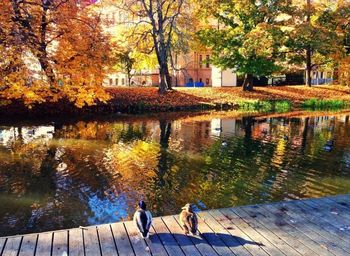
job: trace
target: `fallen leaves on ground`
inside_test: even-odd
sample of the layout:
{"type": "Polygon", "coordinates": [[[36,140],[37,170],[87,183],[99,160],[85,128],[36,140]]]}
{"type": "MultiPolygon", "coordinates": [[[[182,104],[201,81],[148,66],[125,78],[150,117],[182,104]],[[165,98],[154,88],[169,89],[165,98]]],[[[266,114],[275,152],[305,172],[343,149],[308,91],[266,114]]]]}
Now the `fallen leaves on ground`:
{"type": "Polygon", "coordinates": [[[157,88],[113,88],[108,90],[114,100],[118,105],[125,106],[133,104],[143,104],[148,106],[167,107],[191,106],[203,104],[238,104],[245,101],[274,100],[290,100],[294,105],[298,105],[307,99],[317,98],[318,99],[336,99],[350,102],[350,88],[342,86],[333,86],[316,86],[312,87],[302,86],[264,87],[256,87],[253,92],[243,92],[240,87],[220,88],[177,88],[173,91],[169,92],[164,95],[159,95],[157,88]]]}

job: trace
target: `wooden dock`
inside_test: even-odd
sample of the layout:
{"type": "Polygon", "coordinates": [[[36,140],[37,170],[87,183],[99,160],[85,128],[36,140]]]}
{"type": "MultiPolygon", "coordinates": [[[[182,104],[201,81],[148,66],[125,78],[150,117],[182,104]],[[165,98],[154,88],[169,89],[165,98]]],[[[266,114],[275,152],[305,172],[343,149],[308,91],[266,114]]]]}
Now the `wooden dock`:
{"type": "Polygon", "coordinates": [[[248,206],[199,212],[199,226],[200,236],[185,236],[176,216],[159,217],[154,219],[150,240],[146,241],[140,238],[132,222],[123,222],[90,227],[7,237],[0,238],[0,248],[1,256],[16,255],[38,255],[53,256],[74,255],[99,256],[121,255],[132,256],[162,255],[177,256],[248,255],[350,255],[350,195],[344,195],[317,199],[312,199],[248,206]]]}

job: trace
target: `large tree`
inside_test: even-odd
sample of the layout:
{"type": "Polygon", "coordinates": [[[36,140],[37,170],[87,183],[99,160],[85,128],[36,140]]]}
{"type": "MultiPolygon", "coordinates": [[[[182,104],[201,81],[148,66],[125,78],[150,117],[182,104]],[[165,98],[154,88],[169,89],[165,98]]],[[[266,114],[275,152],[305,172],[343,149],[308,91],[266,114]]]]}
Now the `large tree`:
{"type": "Polygon", "coordinates": [[[140,52],[148,54],[155,53],[159,67],[160,81],[159,92],[163,93],[172,88],[172,83],[170,63],[170,59],[172,46],[175,34],[181,37],[181,32],[179,28],[180,20],[184,20],[189,13],[189,1],[188,3],[184,0],[116,0],[117,6],[123,11],[129,14],[129,19],[124,23],[127,23],[131,29],[131,38],[138,46],[140,52]]]}
{"type": "Polygon", "coordinates": [[[253,80],[254,76],[259,77],[269,75],[278,70],[279,67],[276,61],[280,54],[280,47],[283,43],[284,38],[279,23],[279,17],[288,6],[288,1],[278,0],[268,1],[262,0],[258,1],[244,0],[208,0],[204,1],[200,1],[204,8],[210,8],[207,18],[208,20],[217,21],[217,25],[200,31],[199,36],[202,42],[212,50],[212,63],[224,69],[233,69],[237,74],[245,76],[242,90],[249,91],[253,90],[253,80]]]}
{"type": "Polygon", "coordinates": [[[78,106],[95,104],[96,99],[105,100],[109,97],[102,87],[102,81],[108,67],[112,62],[109,54],[111,45],[109,39],[102,32],[100,17],[89,11],[89,8],[82,8],[77,0],[7,0],[2,2],[0,10],[0,51],[1,55],[0,66],[0,72],[1,96],[6,98],[23,100],[27,104],[48,101],[56,101],[61,98],[67,98],[78,106]]]}
{"type": "Polygon", "coordinates": [[[289,64],[298,66],[306,71],[306,85],[311,86],[312,84],[311,73],[314,68],[324,67],[333,64],[336,56],[342,53],[344,49],[343,44],[344,39],[339,15],[340,7],[336,1],[304,0],[306,1],[292,1],[291,5],[287,12],[289,17],[285,19],[285,26],[289,28],[288,37],[286,44],[287,59],[289,64]]]}

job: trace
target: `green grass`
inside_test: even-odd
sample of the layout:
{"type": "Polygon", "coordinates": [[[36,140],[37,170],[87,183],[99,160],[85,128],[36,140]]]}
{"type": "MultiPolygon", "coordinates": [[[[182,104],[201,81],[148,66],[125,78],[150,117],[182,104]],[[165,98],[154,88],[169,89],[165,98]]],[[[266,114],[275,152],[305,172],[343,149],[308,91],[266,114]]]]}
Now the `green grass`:
{"type": "Polygon", "coordinates": [[[239,106],[240,110],[248,111],[269,112],[277,112],[281,113],[282,112],[286,112],[290,111],[292,105],[290,101],[286,100],[279,100],[271,101],[273,100],[268,100],[266,101],[259,101],[243,102],[239,103],[239,106]]]}
{"type": "Polygon", "coordinates": [[[325,100],[313,98],[314,99],[309,99],[304,101],[301,105],[302,109],[321,110],[333,110],[342,109],[346,107],[346,103],[342,100],[325,100]]]}

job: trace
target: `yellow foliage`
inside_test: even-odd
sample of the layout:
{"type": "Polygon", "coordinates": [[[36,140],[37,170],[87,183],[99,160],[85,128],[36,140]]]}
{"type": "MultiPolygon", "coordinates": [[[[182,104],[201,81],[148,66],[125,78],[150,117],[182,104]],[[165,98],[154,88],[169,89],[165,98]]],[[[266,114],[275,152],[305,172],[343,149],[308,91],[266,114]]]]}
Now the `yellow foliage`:
{"type": "Polygon", "coordinates": [[[60,4],[56,5],[54,1],[33,0],[29,1],[5,1],[2,5],[0,11],[0,54],[1,58],[0,63],[0,99],[16,100],[21,101],[28,106],[45,102],[56,102],[62,99],[70,99],[78,108],[87,105],[94,105],[98,101],[104,102],[110,98],[102,87],[103,79],[113,63],[113,59],[110,54],[112,46],[111,39],[102,32],[101,20],[97,13],[88,13],[88,9],[80,8],[75,0],[64,1],[60,4]]]}

